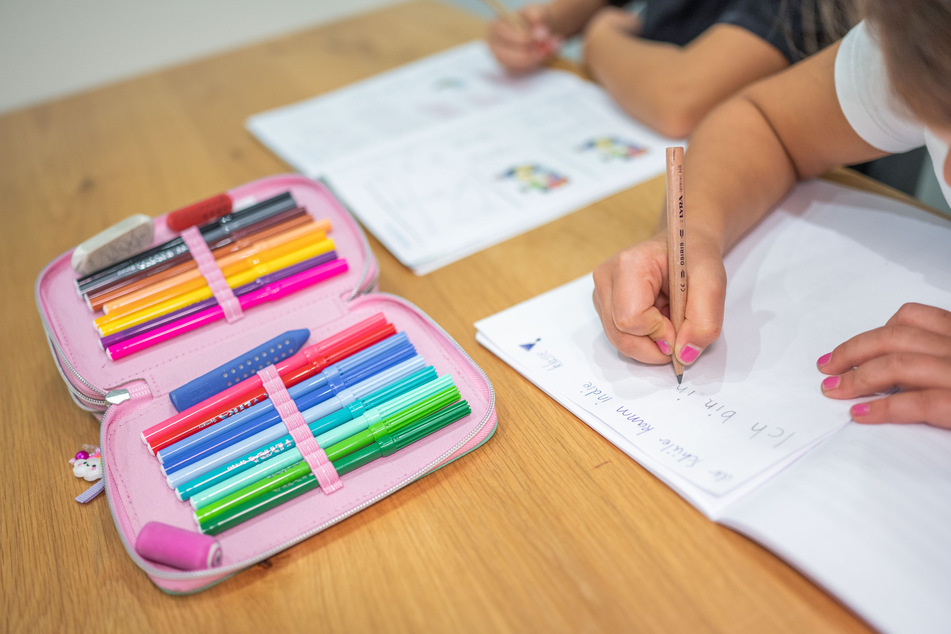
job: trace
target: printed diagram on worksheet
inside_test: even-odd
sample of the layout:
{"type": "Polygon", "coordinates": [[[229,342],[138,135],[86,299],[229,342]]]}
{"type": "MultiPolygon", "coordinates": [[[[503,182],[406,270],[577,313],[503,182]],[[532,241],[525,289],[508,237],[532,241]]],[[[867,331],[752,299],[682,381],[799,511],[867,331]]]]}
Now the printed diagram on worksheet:
{"type": "Polygon", "coordinates": [[[611,136],[599,136],[590,138],[578,147],[579,152],[588,152],[597,157],[603,162],[624,162],[632,160],[644,154],[648,149],[628,139],[611,136]]]}
{"type": "Polygon", "coordinates": [[[580,208],[662,172],[666,140],[641,127],[616,110],[599,89],[583,84],[557,98],[513,103],[374,148],[328,164],[326,174],[333,187],[365,225],[405,264],[417,270],[455,254],[460,257],[580,208]]]}
{"type": "Polygon", "coordinates": [[[362,222],[399,260],[419,273],[427,272],[663,173],[665,146],[678,143],[658,136],[625,115],[600,88],[567,72],[547,69],[527,76],[508,76],[495,62],[484,43],[476,41],[319,97],[250,118],[248,128],[281,157],[310,177],[322,176],[362,222]]]}

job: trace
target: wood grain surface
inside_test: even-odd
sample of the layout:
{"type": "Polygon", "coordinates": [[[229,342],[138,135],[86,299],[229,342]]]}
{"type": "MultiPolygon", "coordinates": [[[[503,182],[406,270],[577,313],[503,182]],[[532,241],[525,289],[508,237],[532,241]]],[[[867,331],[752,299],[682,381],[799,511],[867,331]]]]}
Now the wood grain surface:
{"type": "MultiPolygon", "coordinates": [[[[660,217],[665,185],[661,177],[425,276],[417,278],[370,238],[381,267],[380,290],[406,297],[439,322],[484,369],[495,385],[499,427],[485,446],[332,528],[195,596],[175,597],[160,592],[126,555],[103,497],[84,506],[72,501],[88,484],[73,477],[67,460],[85,443],[97,443],[99,423],[73,405],[51,358],[32,295],[35,278],[48,261],[130,213],[159,214],[259,177],[291,171],[243,129],[247,116],[344,86],[484,34],[482,21],[443,4],[414,1],[12,113],[0,118],[0,205],[3,221],[2,390],[4,442],[1,559],[4,629],[13,632],[93,631],[107,632],[244,631],[267,632],[860,632],[869,629],[834,598],[759,545],[706,519],[678,495],[479,345],[475,340],[473,322],[587,273],[612,253],[650,234],[660,217]]],[[[845,173],[839,177],[868,187],[864,178],[845,173]]]]}

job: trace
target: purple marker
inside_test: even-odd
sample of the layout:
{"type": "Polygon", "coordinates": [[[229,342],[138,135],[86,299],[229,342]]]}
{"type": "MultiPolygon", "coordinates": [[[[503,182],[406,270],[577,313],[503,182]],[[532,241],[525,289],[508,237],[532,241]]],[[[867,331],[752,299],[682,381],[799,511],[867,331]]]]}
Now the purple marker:
{"type": "MultiPolygon", "coordinates": [[[[180,319],[197,313],[217,305],[217,299],[210,298],[155,318],[148,321],[101,338],[99,342],[103,350],[111,346],[131,338],[180,319]]],[[[275,282],[334,260],[337,256],[335,251],[329,251],[313,258],[298,263],[262,277],[254,281],[234,289],[235,297],[240,297],[275,282]]]]}

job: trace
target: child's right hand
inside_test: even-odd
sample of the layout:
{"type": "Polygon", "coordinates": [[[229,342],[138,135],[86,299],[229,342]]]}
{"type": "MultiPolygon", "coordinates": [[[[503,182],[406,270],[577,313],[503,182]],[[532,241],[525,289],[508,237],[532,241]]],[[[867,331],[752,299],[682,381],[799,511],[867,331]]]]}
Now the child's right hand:
{"type": "Polygon", "coordinates": [[[491,51],[501,65],[511,72],[524,73],[535,70],[543,65],[558,52],[563,42],[561,37],[553,33],[549,25],[548,6],[534,4],[525,6],[518,13],[525,27],[518,26],[498,17],[489,24],[488,43],[491,51]]]}
{"type": "Polygon", "coordinates": [[[665,231],[650,239],[623,250],[599,266],[594,272],[595,289],[593,299],[609,341],[623,354],[641,362],[656,364],[670,363],[672,352],[686,365],[693,363],[704,349],[718,338],[722,327],[726,282],[726,275],[719,246],[713,241],[698,235],[687,243],[687,265],[688,285],[685,320],[676,338],[673,325],[669,317],[668,280],[668,252],[665,231]]]}

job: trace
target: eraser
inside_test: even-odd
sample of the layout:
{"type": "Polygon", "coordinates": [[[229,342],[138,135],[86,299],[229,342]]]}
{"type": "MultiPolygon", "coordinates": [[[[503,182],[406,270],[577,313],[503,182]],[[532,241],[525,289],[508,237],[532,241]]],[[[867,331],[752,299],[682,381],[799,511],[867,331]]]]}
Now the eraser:
{"type": "Polygon", "coordinates": [[[221,547],[217,540],[210,536],[158,522],[148,522],[140,531],[135,543],[135,551],[143,558],[181,570],[202,570],[219,566],[222,558],[221,547]]]}
{"type": "Polygon", "coordinates": [[[71,262],[74,270],[79,276],[84,276],[126,259],[148,248],[153,241],[154,229],[152,218],[143,214],[136,214],[125,219],[85,241],[73,250],[71,262]]]}

